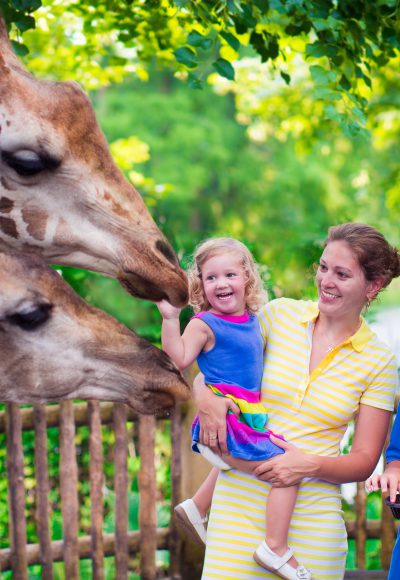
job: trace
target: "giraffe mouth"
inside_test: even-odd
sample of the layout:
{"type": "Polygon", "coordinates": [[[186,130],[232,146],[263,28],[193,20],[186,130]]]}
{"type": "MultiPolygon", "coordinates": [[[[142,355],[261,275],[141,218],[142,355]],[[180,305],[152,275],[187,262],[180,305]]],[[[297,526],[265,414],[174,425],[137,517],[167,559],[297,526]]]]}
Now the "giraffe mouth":
{"type": "Polygon", "coordinates": [[[177,278],[176,283],[169,292],[159,285],[133,272],[127,272],[117,278],[119,281],[129,294],[142,299],[146,299],[155,302],[165,299],[175,306],[180,307],[187,305],[188,295],[187,286],[183,278],[177,278]]]}

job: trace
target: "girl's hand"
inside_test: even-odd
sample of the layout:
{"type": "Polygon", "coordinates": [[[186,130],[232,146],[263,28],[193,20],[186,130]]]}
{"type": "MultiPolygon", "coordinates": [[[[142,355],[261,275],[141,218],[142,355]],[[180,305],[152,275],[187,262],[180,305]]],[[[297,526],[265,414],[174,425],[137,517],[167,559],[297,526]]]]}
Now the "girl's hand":
{"type": "Polygon", "coordinates": [[[164,320],[175,319],[179,319],[181,309],[173,306],[166,300],[164,299],[159,302],[155,302],[164,320]]]}
{"type": "Polygon", "coordinates": [[[253,470],[253,474],[259,479],[271,483],[273,487],[286,487],[297,484],[305,477],[312,477],[316,471],[316,465],[317,457],[301,451],[294,445],[271,435],[271,441],[278,446],[285,450],[285,453],[276,456],[264,462],[253,470]]]}
{"type": "Polygon", "coordinates": [[[367,491],[377,491],[381,489],[383,493],[389,492],[390,502],[395,502],[397,493],[400,491],[400,461],[393,461],[388,464],[383,474],[382,475],[376,474],[372,476],[367,480],[366,485],[367,491]]]}

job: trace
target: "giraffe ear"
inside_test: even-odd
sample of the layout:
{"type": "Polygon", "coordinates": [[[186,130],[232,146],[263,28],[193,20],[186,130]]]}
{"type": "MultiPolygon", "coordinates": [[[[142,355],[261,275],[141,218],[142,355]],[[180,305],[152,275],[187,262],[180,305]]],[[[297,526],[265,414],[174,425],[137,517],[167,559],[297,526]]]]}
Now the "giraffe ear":
{"type": "Polygon", "coordinates": [[[0,47],[2,52],[4,46],[10,44],[9,38],[8,36],[7,27],[4,18],[0,12],[0,47]]]}
{"type": "Polygon", "coordinates": [[[16,55],[13,50],[11,44],[10,40],[8,35],[7,28],[4,18],[0,13],[0,67],[5,71],[11,67],[17,68],[25,71],[25,68],[16,55]]]}

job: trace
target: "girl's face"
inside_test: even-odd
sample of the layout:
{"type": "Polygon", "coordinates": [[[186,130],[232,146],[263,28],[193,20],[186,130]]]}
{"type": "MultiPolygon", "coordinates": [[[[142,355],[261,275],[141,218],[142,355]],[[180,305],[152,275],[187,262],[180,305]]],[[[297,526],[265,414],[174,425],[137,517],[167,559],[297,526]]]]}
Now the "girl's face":
{"type": "Polygon", "coordinates": [[[357,259],[346,242],[342,241],[329,242],[322,254],[316,276],[316,281],[319,297],[318,305],[321,313],[328,315],[342,316],[352,318],[359,316],[367,301],[373,298],[380,287],[380,281],[370,282],[366,280],[364,273],[357,259]]]}
{"type": "Polygon", "coordinates": [[[203,264],[202,271],[202,282],[205,295],[210,305],[210,311],[218,314],[231,315],[240,315],[244,313],[246,306],[246,278],[244,268],[238,255],[232,252],[228,253],[218,254],[210,258],[203,264]]]}

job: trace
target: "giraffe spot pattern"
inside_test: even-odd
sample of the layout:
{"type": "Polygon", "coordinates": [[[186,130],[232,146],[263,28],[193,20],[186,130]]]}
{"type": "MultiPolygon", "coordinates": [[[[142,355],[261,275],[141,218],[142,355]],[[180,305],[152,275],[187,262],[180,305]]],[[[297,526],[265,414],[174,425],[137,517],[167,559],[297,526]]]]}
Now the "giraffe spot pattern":
{"type": "Polygon", "coordinates": [[[12,187],[11,187],[4,177],[2,175],[0,178],[0,182],[4,189],[8,190],[9,191],[13,191],[16,189],[12,187]]]}
{"type": "Polygon", "coordinates": [[[17,230],[15,221],[13,219],[6,217],[0,216],[0,230],[5,234],[16,239],[20,238],[19,237],[17,230]]]}
{"type": "Polygon", "coordinates": [[[8,213],[13,209],[14,205],[14,201],[6,197],[1,197],[0,200],[0,212],[3,213],[8,213]]]}
{"type": "Polygon", "coordinates": [[[27,224],[27,232],[35,239],[41,241],[45,240],[46,227],[48,218],[48,214],[44,211],[38,208],[34,207],[25,207],[22,211],[22,217],[23,221],[27,224]]]}

